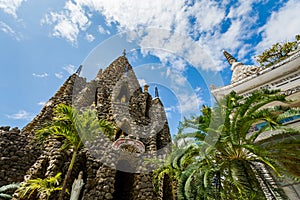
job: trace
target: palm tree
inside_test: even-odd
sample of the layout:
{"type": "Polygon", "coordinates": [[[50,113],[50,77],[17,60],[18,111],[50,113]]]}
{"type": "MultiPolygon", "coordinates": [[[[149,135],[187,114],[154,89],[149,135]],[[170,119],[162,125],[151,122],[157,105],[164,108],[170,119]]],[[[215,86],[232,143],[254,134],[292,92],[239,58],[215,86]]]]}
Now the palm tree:
{"type": "Polygon", "coordinates": [[[5,191],[13,189],[17,189],[19,186],[19,184],[13,183],[14,184],[5,185],[0,187],[0,200],[1,198],[6,199],[11,199],[12,197],[11,195],[4,193],[5,191]]]}
{"type": "Polygon", "coordinates": [[[165,188],[169,187],[171,190],[169,194],[172,195],[167,197],[163,197],[164,199],[167,198],[171,198],[175,200],[176,196],[176,187],[175,185],[179,179],[181,171],[176,163],[176,161],[181,154],[182,156],[182,150],[177,148],[173,145],[173,151],[168,155],[167,155],[166,159],[154,159],[150,160],[150,162],[155,163],[157,166],[152,175],[153,178],[152,181],[154,188],[157,193],[162,192],[163,192],[163,188],[165,188]]]}
{"type": "Polygon", "coordinates": [[[44,179],[39,178],[35,179],[28,180],[25,182],[20,184],[20,186],[17,190],[16,192],[18,192],[19,196],[20,199],[25,198],[23,197],[30,198],[36,191],[39,198],[40,199],[44,199],[47,198],[48,200],[52,192],[62,190],[62,188],[58,186],[61,178],[61,173],[59,173],[54,176],[54,177],[51,177],[44,179]]]}
{"type": "MultiPolygon", "coordinates": [[[[226,96],[221,104],[213,109],[206,107],[202,116],[198,118],[186,119],[181,124],[180,130],[187,128],[195,128],[195,144],[198,145],[199,153],[195,154],[194,162],[184,168],[179,184],[179,199],[265,199],[267,196],[271,198],[280,199],[284,195],[273,180],[271,176],[289,175],[299,177],[299,156],[295,151],[295,147],[299,149],[300,145],[299,138],[300,132],[285,127],[282,123],[282,119],[294,115],[300,115],[299,109],[294,109],[282,106],[269,108],[268,104],[276,101],[284,103],[288,103],[284,95],[279,94],[279,91],[268,91],[264,90],[255,92],[250,96],[246,98],[237,95],[233,92],[226,96]],[[265,126],[253,133],[249,133],[253,125],[257,124],[263,122],[265,126]],[[276,130],[278,134],[261,139],[260,137],[267,131],[274,131],[276,130]],[[202,139],[203,134],[211,140],[202,139]],[[291,168],[292,161],[297,161],[291,168]],[[279,160],[282,158],[289,158],[285,160],[279,160]],[[290,144],[293,148],[288,148],[290,144]],[[286,138],[288,138],[288,146],[286,138]],[[280,151],[279,158],[277,156],[280,151]]],[[[189,137],[194,134],[190,133],[186,135],[189,137]]],[[[184,132],[180,137],[184,136],[184,132]]]]}
{"type": "Polygon", "coordinates": [[[58,199],[62,200],[67,187],[67,183],[69,180],[77,155],[79,151],[83,146],[83,142],[93,139],[101,130],[103,134],[104,133],[108,133],[110,136],[114,130],[114,126],[110,123],[103,120],[98,121],[96,112],[88,109],[83,112],[81,112],[72,107],[63,104],[59,104],[59,105],[55,107],[53,121],[48,125],[38,131],[37,135],[39,139],[44,139],[50,136],[64,138],[64,143],[62,147],[64,149],[68,149],[72,148],[73,152],[71,161],[68,168],[67,173],[63,181],[62,190],[58,199]]]}

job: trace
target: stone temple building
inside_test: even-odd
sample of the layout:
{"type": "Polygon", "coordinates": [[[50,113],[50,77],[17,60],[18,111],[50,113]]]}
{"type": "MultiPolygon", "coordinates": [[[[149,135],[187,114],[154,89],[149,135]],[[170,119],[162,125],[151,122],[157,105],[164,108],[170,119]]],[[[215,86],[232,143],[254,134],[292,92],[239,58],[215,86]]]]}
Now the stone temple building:
{"type": "MultiPolygon", "coordinates": [[[[7,184],[21,182],[25,180],[37,178],[45,178],[56,175],[59,171],[65,175],[72,156],[72,150],[63,150],[61,147],[63,143],[62,139],[50,138],[42,143],[35,141],[34,133],[53,118],[53,108],[60,103],[71,105],[80,110],[86,107],[96,109],[98,118],[112,122],[116,127],[115,134],[111,136],[100,134],[95,138],[84,141],[84,147],[79,153],[68,186],[69,192],[73,182],[81,171],[84,183],[80,198],[87,200],[103,200],[107,199],[120,200],[140,200],[171,199],[168,188],[170,183],[166,180],[162,182],[160,190],[155,193],[152,183],[152,174],[153,166],[146,161],[157,156],[163,158],[170,148],[171,138],[164,108],[156,90],[154,99],[148,92],[149,86],[141,88],[132,68],[124,54],[111,63],[104,71],[100,70],[94,80],[89,81],[79,76],[81,68],[67,79],[52,98],[46,103],[39,114],[21,130],[17,128],[0,127],[0,187],[7,184]]],[[[57,199],[59,193],[53,193],[49,199],[57,199]]],[[[39,196],[33,196],[29,199],[39,199],[39,196]]],[[[13,199],[19,199],[16,192],[13,199]]]]}
{"type": "MultiPolygon", "coordinates": [[[[223,52],[228,62],[231,66],[232,74],[231,84],[218,88],[213,86],[211,91],[217,101],[234,90],[239,95],[246,97],[256,90],[260,89],[279,90],[286,95],[286,99],[293,100],[288,106],[295,107],[300,107],[300,48],[291,53],[289,57],[269,67],[265,68],[250,65],[246,65],[240,62],[227,52],[223,52]]],[[[292,180],[287,180],[278,183],[283,189],[290,200],[300,200],[300,183],[292,180]]],[[[283,123],[290,127],[296,128],[300,128],[300,115],[295,116],[284,119],[283,123]]],[[[258,140],[266,138],[276,133],[276,131],[268,131],[260,135],[257,139],[258,140]]],[[[251,133],[251,134],[259,129],[263,126],[263,123],[259,124],[256,124],[251,133]]],[[[275,102],[267,105],[272,107],[279,104],[275,102]]]]}

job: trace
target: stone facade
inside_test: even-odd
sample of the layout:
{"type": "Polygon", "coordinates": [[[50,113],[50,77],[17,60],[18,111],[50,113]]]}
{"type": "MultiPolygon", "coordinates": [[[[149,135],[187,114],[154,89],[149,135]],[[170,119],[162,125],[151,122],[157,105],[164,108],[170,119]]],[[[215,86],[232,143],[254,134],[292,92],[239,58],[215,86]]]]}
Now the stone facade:
{"type": "Polygon", "coordinates": [[[0,127],[0,186],[5,185],[12,183],[21,182],[23,179],[26,172],[34,163],[37,158],[38,153],[34,147],[30,142],[30,137],[22,132],[17,128],[4,127],[0,127]]]}
{"type": "MultiPolygon", "coordinates": [[[[103,71],[100,70],[95,79],[89,82],[75,74],[71,75],[52,98],[47,102],[39,114],[26,126],[22,130],[0,127],[0,186],[14,182],[19,182],[37,177],[42,178],[53,176],[59,172],[66,173],[72,154],[71,150],[61,150],[62,140],[50,138],[42,143],[37,142],[34,138],[34,132],[53,118],[52,109],[60,103],[71,105],[78,109],[89,107],[96,108],[99,119],[104,119],[115,124],[117,128],[114,137],[109,137],[100,133],[94,140],[84,141],[84,148],[80,150],[68,187],[71,191],[71,185],[80,172],[83,172],[84,185],[82,190],[81,199],[102,199],[128,200],[153,199],[170,199],[165,192],[155,193],[152,184],[152,174],[153,166],[148,164],[146,160],[159,156],[163,157],[170,148],[171,139],[165,112],[162,103],[159,98],[152,98],[148,91],[147,86],[142,90],[127,59],[124,55],[118,58],[103,71]]],[[[56,199],[59,193],[54,193],[49,199],[56,199]]],[[[18,199],[18,194],[14,194],[14,199],[18,199]]],[[[43,199],[43,196],[30,199],[43,199]]]]}

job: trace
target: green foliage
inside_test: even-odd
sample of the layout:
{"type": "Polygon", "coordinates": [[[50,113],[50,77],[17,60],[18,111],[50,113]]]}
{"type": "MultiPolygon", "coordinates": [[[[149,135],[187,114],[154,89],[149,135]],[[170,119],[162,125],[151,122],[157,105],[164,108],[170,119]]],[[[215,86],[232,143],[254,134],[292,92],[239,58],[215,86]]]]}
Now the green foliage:
{"type": "MultiPolygon", "coordinates": [[[[155,159],[150,162],[157,164],[155,165],[159,166],[154,170],[153,175],[153,185],[155,189],[156,192],[158,192],[161,188],[163,182],[166,177],[169,177],[171,181],[172,182],[176,181],[179,177],[178,173],[180,173],[180,171],[174,164],[175,160],[177,159],[178,153],[175,149],[174,149],[171,154],[167,156],[166,160],[160,159],[155,159]]],[[[176,191],[172,191],[173,193],[175,196],[174,192],[176,191]]]]}
{"type": "Polygon", "coordinates": [[[60,104],[54,108],[54,116],[52,122],[41,129],[37,131],[36,135],[39,140],[44,140],[50,136],[56,137],[64,139],[63,149],[73,149],[73,153],[71,161],[66,175],[64,180],[61,194],[59,199],[62,199],[67,187],[67,181],[69,180],[77,155],[78,151],[82,148],[85,141],[93,140],[97,135],[101,132],[112,135],[114,131],[114,126],[110,123],[103,120],[98,120],[96,112],[89,109],[87,109],[81,112],[72,107],[62,104],[60,104]]]}
{"type": "Polygon", "coordinates": [[[291,42],[279,43],[273,44],[272,47],[264,51],[261,55],[257,56],[257,61],[261,66],[268,67],[288,57],[289,56],[288,54],[296,49],[297,45],[297,41],[300,41],[300,35],[296,35],[295,37],[295,41],[291,42]]]}
{"type": "Polygon", "coordinates": [[[5,185],[0,187],[0,200],[1,198],[6,199],[11,199],[12,197],[11,195],[4,193],[5,191],[13,189],[17,189],[19,186],[19,184],[13,183],[14,184],[5,185]]]}
{"type": "Polygon", "coordinates": [[[265,195],[268,194],[273,198],[284,197],[283,193],[272,180],[272,174],[276,174],[278,177],[289,176],[299,179],[300,159],[296,149],[300,149],[300,132],[283,126],[281,120],[286,117],[296,115],[300,115],[300,110],[287,107],[279,106],[270,108],[266,105],[273,102],[279,102],[288,103],[284,96],[277,91],[271,91],[264,90],[255,92],[250,96],[246,98],[239,96],[233,92],[228,95],[218,105],[211,109],[207,107],[202,107],[202,116],[185,119],[180,125],[179,137],[174,140],[178,142],[188,140],[187,146],[174,150],[175,157],[171,155],[167,160],[166,165],[163,169],[171,169],[176,171],[175,176],[178,181],[178,195],[179,199],[251,199],[266,199],[265,195]],[[266,122],[263,128],[255,132],[249,133],[254,124],[266,122]],[[258,139],[265,131],[277,131],[276,135],[270,136],[264,139],[258,139]],[[196,131],[184,133],[185,128],[196,131]],[[172,160],[177,162],[170,162],[168,159],[172,160]],[[274,172],[269,174],[268,170],[274,172]],[[201,137],[206,134],[205,138],[201,137]]]}
{"type": "Polygon", "coordinates": [[[20,198],[24,198],[31,199],[33,194],[37,194],[39,197],[39,199],[43,199],[42,195],[45,195],[48,200],[52,192],[63,190],[61,189],[63,188],[59,187],[59,183],[61,179],[61,173],[59,173],[53,177],[51,177],[44,179],[39,178],[30,180],[28,180],[20,185],[20,186],[17,190],[18,193],[20,198]]]}

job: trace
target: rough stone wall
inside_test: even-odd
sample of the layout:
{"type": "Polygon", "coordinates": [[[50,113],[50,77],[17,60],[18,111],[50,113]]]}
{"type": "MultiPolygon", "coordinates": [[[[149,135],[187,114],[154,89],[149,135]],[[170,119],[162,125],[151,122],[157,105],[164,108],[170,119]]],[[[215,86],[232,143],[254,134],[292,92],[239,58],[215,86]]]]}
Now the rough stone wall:
{"type": "Polygon", "coordinates": [[[135,176],[133,188],[133,196],[132,200],[150,200],[148,199],[154,200],[158,199],[158,194],[157,194],[153,191],[152,180],[151,172],[150,174],[146,174],[140,173],[142,174],[135,174],[135,176]]]}
{"type": "MultiPolygon", "coordinates": [[[[158,195],[153,191],[151,171],[145,165],[144,161],[148,158],[152,158],[158,154],[162,155],[166,152],[166,148],[170,144],[171,140],[165,113],[163,106],[158,98],[152,99],[151,95],[146,91],[141,89],[136,78],[131,66],[127,61],[126,57],[122,56],[115,61],[98,77],[97,102],[98,117],[104,119],[114,122],[124,135],[123,136],[117,135],[113,140],[123,137],[141,141],[145,147],[145,154],[139,155],[135,158],[134,154],[120,155],[118,151],[114,156],[108,157],[114,159],[114,166],[117,167],[119,162],[128,162],[128,168],[135,166],[139,166],[134,170],[133,181],[131,189],[131,199],[156,199],[158,195]],[[125,66],[129,69],[127,73],[125,66]]],[[[104,178],[106,183],[111,182],[111,177],[104,178]]],[[[111,145],[106,151],[101,153],[103,155],[107,154],[111,145]]],[[[119,189],[114,187],[113,191],[116,192],[119,189]]],[[[120,172],[111,171],[115,175],[120,172]]],[[[125,172],[122,176],[128,176],[125,172]]],[[[116,199],[115,193],[112,195],[116,199]]],[[[105,170],[110,172],[109,168],[105,170]]],[[[129,199],[128,197],[123,199],[129,199]]]]}
{"type": "MultiPolygon", "coordinates": [[[[83,89],[79,92],[78,93],[77,95],[73,95],[72,105],[76,108],[78,109],[91,106],[95,101],[95,96],[97,88],[97,82],[96,80],[92,80],[92,81],[87,83],[83,89]]],[[[77,84],[81,87],[82,87],[80,83],[77,84]]]]}
{"type": "Polygon", "coordinates": [[[130,92],[134,92],[136,89],[140,88],[139,84],[130,64],[125,56],[121,56],[108,66],[101,75],[101,77],[99,77],[97,93],[97,100],[96,104],[98,112],[99,118],[113,121],[113,117],[111,107],[113,91],[116,91],[115,86],[116,84],[120,84],[122,81],[121,77],[127,76],[129,81],[130,81],[130,84],[128,84],[130,92]],[[128,70],[128,72],[126,72],[126,71],[126,66],[128,70]]]}
{"type": "Polygon", "coordinates": [[[12,128],[8,127],[0,127],[0,187],[12,183],[17,183],[22,181],[25,174],[28,169],[32,166],[36,159],[39,153],[30,142],[30,136],[23,133],[17,128],[12,128]]]}

